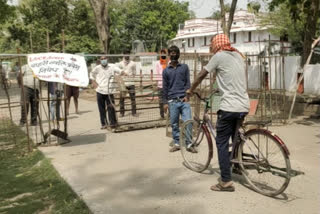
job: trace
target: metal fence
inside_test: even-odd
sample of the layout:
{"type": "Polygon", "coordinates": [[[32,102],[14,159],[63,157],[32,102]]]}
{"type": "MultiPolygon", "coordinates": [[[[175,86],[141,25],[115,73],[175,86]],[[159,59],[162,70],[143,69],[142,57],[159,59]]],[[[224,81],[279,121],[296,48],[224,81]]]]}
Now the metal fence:
{"type": "MultiPolygon", "coordinates": [[[[1,130],[6,130],[1,132],[1,139],[16,138],[12,126],[18,126],[26,133],[28,137],[38,144],[43,143],[50,144],[51,141],[56,142],[57,138],[50,137],[52,130],[59,130],[67,136],[68,132],[66,109],[66,97],[63,92],[61,97],[50,97],[48,90],[48,84],[35,79],[33,89],[35,100],[37,123],[32,123],[31,117],[31,104],[29,100],[25,97],[27,92],[23,82],[18,84],[18,76],[21,71],[22,66],[26,64],[26,55],[1,55],[0,56],[1,67],[0,110],[0,126],[1,130]],[[59,106],[61,113],[61,121],[53,121],[50,115],[50,107],[53,101],[62,103],[59,106]],[[27,108],[29,106],[29,116],[25,117],[22,110],[27,108]],[[20,122],[25,120],[25,124],[20,122]]],[[[163,126],[167,125],[168,134],[170,127],[169,121],[161,116],[161,103],[159,87],[162,77],[155,69],[160,55],[154,54],[148,54],[144,55],[131,55],[130,59],[136,63],[136,74],[131,79],[113,76],[108,82],[116,88],[114,104],[118,125],[113,131],[122,131],[163,126]],[[128,81],[135,87],[128,90],[128,81]],[[122,109],[120,104],[123,100],[124,105],[122,109]]],[[[285,110],[285,105],[287,98],[285,89],[284,60],[284,56],[247,56],[246,61],[246,73],[248,85],[248,90],[251,101],[251,109],[248,120],[263,120],[270,119],[274,122],[285,122],[287,116],[285,110]]],[[[189,66],[191,83],[195,79],[198,74],[211,58],[212,54],[182,53],[180,59],[181,63],[185,63],[189,66]]],[[[212,74],[209,74],[199,87],[202,96],[207,96],[217,85],[213,84],[212,74]]],[[[87,61],[89,75],[92,70],[99,62],[100,54],[94,55],[84,55],[87,61]]],[[[203,107],[199,100],[194,97],[191,101],[192,111],[194,115],[201,116],[203,107]]],[[[216,113],[219,108],[220,96],[216,95],[212,99],[210,115],[214,121],[216,117],[216,113]]],[[[88,92],[85,98],[95,102],[96,97],[94,89],[89,86],[82,91],[88,92]]],[[[123,55],[109,55],[108,58],[110,65],[114,65],[122,60],[123,55]]],[[[30,142],[29,150],[33,146],[30,142]]]]}
{"type": "Polygon", "coordinates": [[[65,107],[65,99],[63,96],[58,99],[52,99],[47,90],[48,83],[40,81],[33,77],[33,84],[25,85],[22,77],[23,75],[23,66],[27,64],[27,60],[26,55],[0,55],[0,65],[6,64],[6,67],[2,66],[0,68],[1,77],[0,102],[0,126],[2,138],[0,139],[5,139],[16,142],[16,136],[17,128],[26,133],[28,145],[28,150],[31,151],[33,146],[43,144],[54,145],[67,142],[67,118],[64,111],[61,112],[61,121],[54,121],[50,116],[51,114],[49,109],[53,102],[62,102],[62,107],[65,107]],[[60,135],[60,138],[55,137],[60,135]]]}

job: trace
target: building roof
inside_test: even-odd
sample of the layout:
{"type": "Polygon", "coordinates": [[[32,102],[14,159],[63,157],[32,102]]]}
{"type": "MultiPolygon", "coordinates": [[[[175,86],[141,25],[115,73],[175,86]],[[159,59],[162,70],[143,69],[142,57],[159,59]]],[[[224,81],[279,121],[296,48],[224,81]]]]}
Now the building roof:
{"type": "MultiPolygon", "coordinates": [[[[186,20],[183,28],[178,30],[176,37],[172,41],[180,39],[191,38],[195,37],[212,36],[220,33],[224,33],[221,27],[221,21],[211,19],[195,18],[197,19],[186,20]]],[[[237,10],[235,12],[232,26],[230,30],[231,33],[236,32],[247,31],[266,30],[267,28],[259,25],[256,15],[245,10],[237,10]]],[[[228,14],[225,15],[228,17],[228,14]]]]}

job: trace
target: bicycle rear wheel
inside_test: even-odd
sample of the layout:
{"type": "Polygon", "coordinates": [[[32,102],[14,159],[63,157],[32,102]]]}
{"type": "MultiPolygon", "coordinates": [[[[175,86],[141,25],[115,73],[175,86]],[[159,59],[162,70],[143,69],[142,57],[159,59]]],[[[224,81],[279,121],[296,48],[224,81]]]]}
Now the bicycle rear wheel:
{"type": "Polygon", "coordinates": [[[184,160],[183,164],[188,168],[196,172],[202,172],[207,169],[209,165],[213,155],[213,151],[212,140],[208,130],[206,126],[200,125],[198,121],[193,120],[189,120],[184,122],[181,128],[180,135],[180,145],[182,156],[184,160]],[[193,149],[197,153],[192,152],[193,149]]]}
{"type": "Polygon", "coordinates": [[[291,169],[288,150],[280,138],[277,137],[267,130],[263,129],[254,129],[245,133],[245,142],[241,143],[238,152],[239,165],[247,182],[255,191],[267,196],[275,196],[282,193],[287,187],[290,181],[290,171],[291,169]]]}

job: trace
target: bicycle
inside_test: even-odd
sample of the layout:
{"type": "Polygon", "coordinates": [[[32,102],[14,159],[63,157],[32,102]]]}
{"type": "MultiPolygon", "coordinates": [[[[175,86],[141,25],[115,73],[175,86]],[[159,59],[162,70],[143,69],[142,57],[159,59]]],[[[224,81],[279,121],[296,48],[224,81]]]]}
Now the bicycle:
{"type": "MultiPolygon", "coordinates": [[[[244,177],[248,185],[255,191],[264,195],[273,197],[284,192],[289,184],[291,177],[299,174],[299,172],[291,169],[289,156],[290,154],[288,149],[284,143],[279,137],[263,127],[272,121],[249,121],[244,123],[244,117],[238,120],[236,132],[230,145],[230,158],[233,172],[236,172],[244,177]],[[246,130],[247,125],[256,125],[256,128],[246,130]]],[[[210,101],[212,96],[217,92],[215,91],[207,98],[203,98],[197,93],[194,94],[205,104],[204,114],[202,119],[196,118],[183,122],[181,129],[180,146],[182,155],[184,160],[184,165],[191,170],[201,173],[209,167],[213,154],[212,135],[214,140],[216,135],[215,128],[209,117],[208,111],[211,109],[210,101]],[[198,153],[192,153],[187,150],[192,146],[198,153]]]]}

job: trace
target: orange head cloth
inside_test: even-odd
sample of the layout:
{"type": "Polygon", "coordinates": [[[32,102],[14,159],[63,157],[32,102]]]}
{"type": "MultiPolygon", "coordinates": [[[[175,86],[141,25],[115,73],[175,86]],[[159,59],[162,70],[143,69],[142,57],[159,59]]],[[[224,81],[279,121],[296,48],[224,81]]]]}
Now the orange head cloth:
{"type": "Polygon", "coordinates": [[[219,34],[214,37],[213,38],[211,42],[212,50],[213,53],[215,54],[220,51],[235,51],[239,53],[243,58],[245,56],[239,51],[235,48],[231,47],[231,45],[228,37],[224,34],[219,34]]]}

